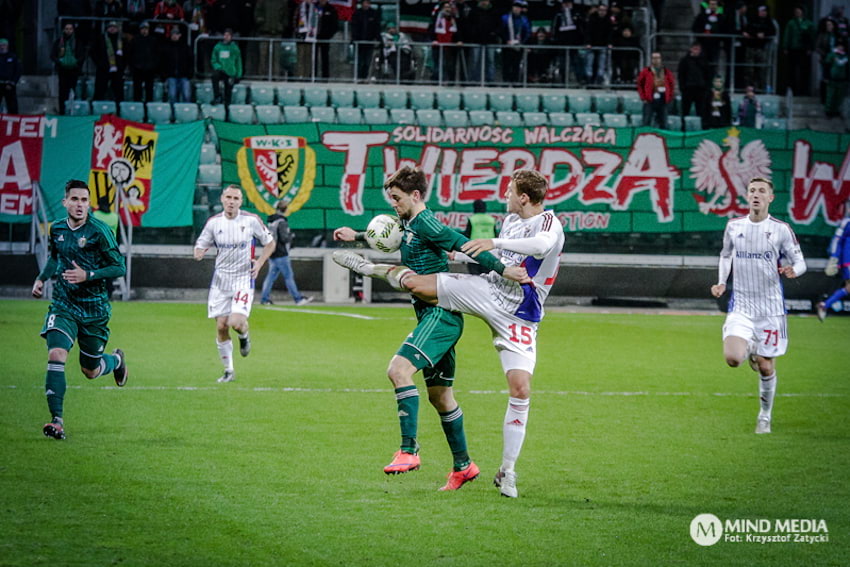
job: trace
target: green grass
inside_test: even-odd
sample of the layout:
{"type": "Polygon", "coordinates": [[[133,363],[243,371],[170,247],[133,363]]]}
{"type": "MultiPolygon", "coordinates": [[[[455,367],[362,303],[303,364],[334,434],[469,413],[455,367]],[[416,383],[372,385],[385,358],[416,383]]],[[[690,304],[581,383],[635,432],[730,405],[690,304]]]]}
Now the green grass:
{"type": "Polygon", "coordinates": [[[457,396],[464,410],[470,453],[483,471],[480,479],[455,493],[437,492],[452,464],[438,420],[423,395],[420,418],[423,470],[390,478],[380,471],[398,445],[398,423],[385,365],[414,322],[410,308],[254,309],[251,319],[254,352],[236,360],[237,382],[220,386],[213,323],[205,318],[205,304],[115,304],[110,347],[125,349],[131,370],[128,386],[119,391],[108,376],[89,383],[78,370],[76,349],[70,357],[65,408],[67,440],[59,443],[40,434],[48,415],[44,398],[45,346],[38,334],[47,303],[31,301],[1,301],[0,318],[0,565],[571,565],[842,565],[850,554],[850,488],[848,349],[850,318],[790,318],[791,350],[778,361],[779,381],[772,436],[753,435],[758,404],[756,375],[747,368],[728,369],[721,358],[721,317],[550,312],[542,324],[528,435],[518,467],[520,499],[501,499],[490,481],[500,462],[504,380],[485,325],[470,317],[458,351],[457,396]],[[723,543],[700,548],[687,535],[692,518],[710,512],[723,519],[826,519],[829,543],[723,543]],[[371,316],[368,320],[338,316],[336,311],[371,316]]]}

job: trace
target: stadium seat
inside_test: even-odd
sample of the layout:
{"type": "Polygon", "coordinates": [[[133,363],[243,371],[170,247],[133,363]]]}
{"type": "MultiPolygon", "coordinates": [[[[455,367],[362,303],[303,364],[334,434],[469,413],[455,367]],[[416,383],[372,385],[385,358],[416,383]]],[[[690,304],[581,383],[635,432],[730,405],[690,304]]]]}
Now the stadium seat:
{"type": "Polygon", "coordinates": [[[92,101],[91,106],[91,113],[95,115],[110,114],[116,114],[116,102],[109,100],[104,100],[102,101],[92,101]]]}
{"type": "Polygon", "coordinates": [[[701,117],[697,116],[684,116],[683,119],[686,131],[698,131],[702,129],[702,121],[701,117]]]}
{"type": "Polygon", "coordinates": [[[305,123],[310,121],[308,108],[304,106],[291,105],[293,106],[284,106],[283,109],[284,118],[286,123],[305,123]]]}
{"type": "Polygon", "coordinates": [[[358,90],[356,93],[356,106],[363,109],[370,108],[379,108],[381,105],[381,92],[376,90],[358,90]]]}
{"type": "Polygon", "coordinates": [[[193,103],[174,103],[173,107],[174,117],[174,121],[177,123],[185,123],[195,121],[199,119],[199,109],[197,104],[193,103]]]}
{"type": "Polygon", "coordinates": [[[612,94],[598,94],[594,96],[595,102],[595,111],[601,114],[615,114],[619,112],[619,96],[612,94]]]}
{"type": "Polygon", "coordinates": [[[459,91],[451,90],[441,90],[437,92],[437,108],[443,111],[450,110],[459,110],[461,103],[461,96],[459,91]]]}
{"type": "Polygon", "coordinates": [[[133,86],[133,82],[130,80],[125,80],[123,87],[123,100],[130,100],[130,101],[134,100],[133,86]]]}
{"type": "Polygon", "coordinates": [[[365,124],[377,125],[381,125],[389,123],[389,111],[385,108],[362,108],[363,116],[365,124]]]}
{"type": "Polygon", "coordinates": [[[228,111],[228,121],[231,122],[241,124],[254,124],[254,109],[252,105],[244,104],[230,104],[228,111]]]}
{"type": "Polygon", "coordinates": [[[513,111],[496,111],[496,121],[502,126],[523,126],[522,117],[520,113],[513,111]]]}
{"type": "Polygon", "coordinates": [[[318,106],[323,107],[327,106],[328,102],[328,90],[324,88],[309,86],[304,88],[304,105],[308,107],[318,106]]]}
{"type": "Polygon", "coordinates": [[[355,101],[355,94],[353,88],[335,87],[330,90],[331,105],[335,108],[347,107],[348,108],[354,107],[355,101]]]}
{"type": "Polygon", "coordinates": [[[570,95],[568,101],[568,107],[570,112],[576,113],[590,113],[592,110],[592,98],[588,95],[570,95]]]}
{"type": "Polygon", "coordinates": [[[628,116],[624,114],[608,113],[603,113],[602,116],[603,124],[608,127],[623,128],[629,126],[629,120],[628,116]]]}
{"type": "Polygon", "coordinates": [[[224,105],[201,104],[201,117],[205,119],[212,119],[224,121],[226,117],[226,110],[224,105]]]}
{"type": "Polygon", "coordinates": [[[443,118],[447,127],[463,127],[468,125],[469,121],[467,111],[463,110],[443,110],[443,118]]]}
{"type": "Polygon", "coordinates": [[[362,109],[355,107],[341,107],[336,109],[337,118],[340,124],[361,124],[363,120],[362,109]]]}
{"type": "Polygon", "coordinates": [[[221,185],[221,165],[217,164],[209,164],[207,165],[199,165],[197,183],[204,185],[221,185]]]}
{"type": "Polygon", "coordinates": [[[392,108],[390,111],[391,122],[401,124],[415,124],[416,122],[415,111],[411,109],[401,108],[392,108]]]}
{"type": "Polygon", "coordinates": [[[278,104],[284,107],[287,106],[297,106],[301,105],[302,95],[301,89],[296,87],[280,86],[277,89],[277,96],[278,104]]]}
{"type": "Polygon", "coordinates": [[[255,85],[251,87],[251,103],[255,105],[271,105],[275,104],[275,90],[273,86],[269,85],[255,85]]]}
{"type": "Polygon", "coordinates": [[[635,116],[642,116],[643,110],[643,102],[637,93],[630,93],[623,95],[623,113],[635,116]]]}
{"type": "Polygon", "coordinates": [[[240,83],[234,85],[231,98],[231,104],[246,104],[247,100],[248,100],[249,88],[247,85],[240,83]]]}
{"type": "Polygon", "coordinates": [[[201,147],[200,158],[200,165],[213,165],[216,163],[217,153],[215,146],[212,144],[203,143],[201,147]]]}
{"type": "Polygon", "coordinates": [[[86,116],[92,114],[91,109],[91,104],[86,100],[75,100],[66,105],[66,111],[69,115],[74,116],[86,116]]]}
{"type": "Polygon", "coordinates": [[[503,111],[512,111],[514,106],[514,97],[512,93],[506,93],[502,92],[489,95],[489,102],[488,106],[489,110],[496,112],[503,111]]]}
{"type": "Polygon", "coordinates": [[[522,114],[523,124],[526,126],[535,126],[548,125],[548,117],[546,113],[542,112],[523,112],[522,114]]]}
{"type": "Polygon", "coordinates": [[[575,120],[572,113],[566,112],[549,112],[548,115],[549,121],[552,126],[572,126],[576,124],[575,120]]]}
{"type": "Polygon", "coordinates": [[[121,117],[127,120],[138,122],[144,122],[145,116],[145,111],[144,104],[140,102],[128,101],[122,101],[119,105],[119,112],[121,117]]]}
{"type": "Polygon", "coordinates": [[[165,93],[166,89],[165,84],[161,81],[155,81],[153,89],[153,100],[149,102],[165,102],[165,93]]]}
{"type": "Polygon", "coordinates": [[[258,123],[263,124],[278,124],[283,122],[283,117],[280,106],[272,104],[267,105],[257,105],[255,108],[258,123]]]}
{"type": "Polygon", "coordinates": [[[410,92],[410,107],[415,110],[419,110],[423,109],[425,110],[434,108],[434,100],[435,96],[433,91],[420,89],[417,89],[410,92]]]}
{"type": "Polygon", "coordinates": [[[468,111],[479,111],[487,109],[487,95],[483,92],[474,91],[470,92],[464,92],[462,96],[463,100],[463,108],[468,111]]]}
{"type": "MultiPolygon", "coordinates": [[[[682,128],[683,118],[680,116],[672,115],[668,115],[667,122],[667,131],[676,131],[681,132],[682,128]]],[[[642,117],[639,122],[642,126],[642,117]]],[[[654,125],[650,125],[650,127],[654,127],[654,125]]]]}
{"type": "Polygon", "coordinates": [[[314,106],[310,108],[310,119],[314,122],[318,122],[331,123],[335,122],[336,115],[336,111],[333,107],[323,106],[314,106]]]}
{"type": "Polygon", "coordinates": [[[540,110],[540,95],[536,94],[519,94],[515,96],[516,102],[516,110],[526,113],[530,112],[535,113],[540,110]]]}
{"type": "Polygon", "coordinates": [[[757,98],[761,104],[763,116],[766,118],[776,118],[780,116],[780,106],[778,98],[774,98],[767,95],[763,95],[757,98]]]}
{"type": "Polygon", "coordinates": [[[442,116],[440,110],[430,109],[419,109],[415,111],[418,124],[422,126],[428,126],[437,127],[442,126],[442,116]]]}
{"type": "Polygon", "coordinates": [[[786,130],[788,127],[787,123],[787,119],[783,118],[765,118],[763,128],[766,130],[786,130]]]}
{"type": "Polygon", "coordinates": [[[172,109],[169,103],[150,102],[146,103],[147,115],[147,121],[156,124],[166,124],[170,123],[172,116],[172,109]]]}
{"type": "Polygon", "coordinates": [[[601,124],[600,116],[596,113],[590,112],[576,112],[575,115],[576,125],[597,125],[601,124]]]}
{"type": "Polygon", "coordinates": [[[205,104],[211,104],[213,100],[213,92],[212,85],[208,82],[205,81],[201,83],[196,83],[195,88],[195,99],[198,103],[205,104]]]}
{"type": "Polygon", "coordinates": [[[543,94],[541,97],[543,111],[550,113],[556,112],[557,113],[561,113],[565,112],[566,106],[566,97],[561,94],[543,94]]]}
{"type": "Polygon", "coordinates": [[[408,108],[408,93],[404,90],[385,90],[383,93],[384,107],[388,109],[403,109],[408,108]]]}
{"type": "Polygon", "coordinates": [[[474,110],[469,112],[470,123],[472,126],[493,125],[495,121],[493,112],[489,110],[474,110]]]}

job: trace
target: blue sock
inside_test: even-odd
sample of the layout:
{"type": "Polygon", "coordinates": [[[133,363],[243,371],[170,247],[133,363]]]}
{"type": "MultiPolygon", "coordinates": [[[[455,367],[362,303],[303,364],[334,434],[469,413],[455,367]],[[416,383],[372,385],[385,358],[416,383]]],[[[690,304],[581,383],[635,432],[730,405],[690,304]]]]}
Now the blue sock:
{"type": "Polygon", "coordinates": [[[828,309],[836,302],[843,299],[849,295],[845,287],[841,287],[832,294],[824,303],[825,307],[828,309]]]}

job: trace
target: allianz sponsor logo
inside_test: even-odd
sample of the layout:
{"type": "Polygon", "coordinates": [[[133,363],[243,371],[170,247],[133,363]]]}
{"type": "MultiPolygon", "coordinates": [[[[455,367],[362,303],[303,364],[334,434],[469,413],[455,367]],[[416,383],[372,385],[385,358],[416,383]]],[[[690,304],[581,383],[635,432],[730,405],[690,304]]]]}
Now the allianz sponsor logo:
{"type": "Polygon", "coordinates": [[[690,534],[694,542],[702,546],[711,546],[721,541],[729,543],[755,543],[759,544],[780,543],[797,543],[812,544],[829,542],[829,531],[825,519],[794,518],[778,519],[727,519],[722,521],[713,514],[700,514],[691,521],[690,534]]]}
{"type": "Polygon", "coordinates": [[[750,252],[742,250],[738,250],[736,253],[736,258],[740,259],[753,260],[763,260],[772,261],[775,259],[775,255],[772,251],[767,251],[763,253],[759,252],[750,252]]]}

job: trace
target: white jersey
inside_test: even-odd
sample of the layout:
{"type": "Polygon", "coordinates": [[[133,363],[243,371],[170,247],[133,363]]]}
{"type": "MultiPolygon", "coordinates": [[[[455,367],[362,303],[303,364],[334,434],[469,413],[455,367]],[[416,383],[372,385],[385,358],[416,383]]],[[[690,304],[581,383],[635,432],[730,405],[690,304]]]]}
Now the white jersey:
{"type": "Polygon", "coordinates": [[[791,264],[798,276],[806,272],[806,265],[799,245],[793,231],[788,224],[769,216],[763,221],[753,222],[748,216],[729,220],[726,227],[721,254],[718,283],[725,284],[729,274],[730,266],[734,276],[729,311],[754,318],[784,315],[786,311],[780,274],[778,268],[783,264],[791,264]]]}
{"type": "Polygon", "coordinates": [[[258,216],[240,210],[235,218],[229,219],[221,212],[208,220],[195,244],[195,248],[208,249],[214,246],[218,249],[212,282],[212,286],[222,290],[232,291],[253,288],[253,282],[250,274],[254,253],[254,237],[264,246],[273,240],[273,236],[258,216]]]}
{"type": "Polygon", "coordinates": [[[548,210],[525,220],[516,214],[509,214],[503,221],[499,237],[494,240],[494,254],[507,266],[523,266],[534,281],[530,284],[521,284],[505,279],[493,271],[487,275],[496,295],[495,299],[504,309],[522,319],[534,322],[542,320],[544,314],[543,305],[554,283],[559,267],[559,259],[564,243],[564,228],[553,212],[548,210]]]}

